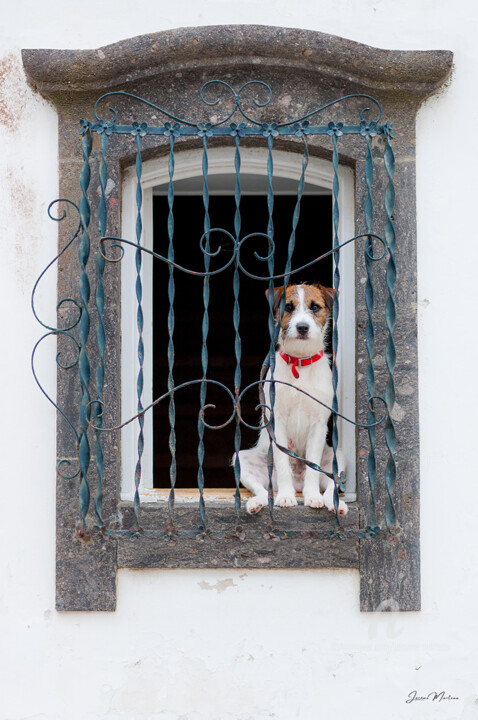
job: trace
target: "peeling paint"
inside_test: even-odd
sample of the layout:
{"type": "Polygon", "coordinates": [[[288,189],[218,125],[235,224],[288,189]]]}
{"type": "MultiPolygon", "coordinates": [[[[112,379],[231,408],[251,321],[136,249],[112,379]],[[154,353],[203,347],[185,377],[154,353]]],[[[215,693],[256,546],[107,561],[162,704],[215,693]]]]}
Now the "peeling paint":
{"type": "Polygon", "coordinates": [[[225,578],[227,579],[221,580],[214,584],[211,584],[205,581],[198,582],[199,587],[203,590],[216,590],[218,594],[225,592],[228,588],[233,587],[237,587],[232,578],[225,578]]]}
{"type": "Polygon", "coordinates": [[[10,131],[14,132],[17,128],[17,124],[24,111],[26,103],[26,83],[20,58],[16,53],[11,53],[0,60],[0,124],[10,131]]]}
{"type": "Polygon", "coordinates": [[[22,290],[29,293],[35,277],[38,273],[38,269],[35,264],[36,260],[35,249],[38,241],[36,231],[39,212],[35,194],[23,180],[24,168],[20,165],[14,168],[8,168],[6,172],[6,184],[9,194],[9,208],[6,213],[16,219],[15,223],[9,226],[7,231],[15,254],[14,266],[18,284],[22,290]]]}

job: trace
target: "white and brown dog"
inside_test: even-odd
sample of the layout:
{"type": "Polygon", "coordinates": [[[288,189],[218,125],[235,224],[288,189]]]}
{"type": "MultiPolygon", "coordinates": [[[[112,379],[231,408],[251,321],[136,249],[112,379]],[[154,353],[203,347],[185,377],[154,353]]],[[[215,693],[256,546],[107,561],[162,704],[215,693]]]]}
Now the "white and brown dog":
{"type": "MultiPolygon", "coordinates": [[[[279,348],[276,354],[274,379],[294,386],[275,384],[274,429],[277,444],[287,448],[304,458],[319,465],[324,471],[331,472],[333,456],[331,448],[326,444],[327,426],[330,410],[296,389],[300,389],[331,408],[333,399],[332,376],[328,359],[324,354],[324,341],[336,290],[318,285],[301,284],[287,287],[285,305],[279,335],[279,348]]],[[[326,507],[333,511],[334,483],[332,479],[289,456],[273,444],[273,488],[276,492],[275,505],[281,507],[297,506],[296,491],[302,491],[305,505],[314,508],[326,507]]],[[[268,490],[269,480],[268,467],[269,435],[267,429],[263,427],[257,444],[251,449],[239,451],[242,484],[254,494],[246,503],[248,513],[255,513],[268,503],[268,490]]],[[[281,287],[274,290],[274,309],[278,323],[280,319],[280,301],[285,288],[281,287]]],[[[266,405],[270,406],[270,383],[266,382],[264,388],[266,405]]],[[[347,512],[347,505],[340,500],[338,510],[341,515],[347,512]]],[[[342,453],[337,451],[339,474],[343,469],[342,453]]],[[[269,370],[266,380],[271,378],[269,370]]]]}

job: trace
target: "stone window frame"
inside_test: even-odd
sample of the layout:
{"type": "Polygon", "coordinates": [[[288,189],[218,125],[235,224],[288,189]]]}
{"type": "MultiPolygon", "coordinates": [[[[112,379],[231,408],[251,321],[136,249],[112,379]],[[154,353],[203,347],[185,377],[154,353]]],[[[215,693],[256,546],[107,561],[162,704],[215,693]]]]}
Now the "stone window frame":
{"type": "MultiPolygon", "coordinates": [[[[365,93],[379,98],[385,118],[395,122],[395,140],[397,201],[393,215],[397,234],[397,321],[394,334],[397,351],[396,383],[400,414],[397,418],[397,479],[394,490],[394,502],[400,522],[400,533],[381,540],[352,537],[334,541],[321,537],[273,542],[255,533],[257,539],[245,542],[232,538],[202,542],[192,537],[172,544],[159,539],[110,538],[78,532],[78,483],[71,479],[57,478],[57,610],[114,610],[116,606],[116,568],[167,567],[351,567],[360,569],[360,606],[362,611],[420,610],[418,389],[416,295],[415,118],[421,103],[440,88],[451,75],[453,55],[448,51],[391,51],[378,49],[319,32],[260,26],[213,26],[152,33],[94,50],[23,50],[23,62],[29,83],[55,106],[59,119],[59,197],[78,198],[82,160],[78,132],[78,119],[91,116],[95,100],[105,92],[125,89],[168,106],[173,91],[183,117],[194,116],[189,110],[193,95],[206,79],[225,78],[237,85],[241,80],[264,79],[281,92],[294,77],[292,103],[313,97],[315,106],[350,93],[365,93]]],[[[104,515],[110,518],[127,518],[133,509],[119,500],[120,458],[114,438],[105,434],[104,515]]],[[[106,356],[105,402],[114,416],[120,417],[114,370],[120,367],[120,338],[110,333],[106,356]]],[[[110,200],[110,233],[120,232],[121,169],[129,159],[126,152],[108,165],[115,187],[110,200]]],[[[105,283],[111,306],[104,318],[108,330],[119,328],[121,309],[117,278],[110,272],[105,283]]],[[[76,292],[78,267],[66,258],[59,263],[58,292],[60,299],[76,292]]],[[[58,402],[74,406],[79,393],[73,378],[58,372],[58,402]]],[[[71,437],[62,417],[58,418],[57,448],[59,460],[71,456],[71,437]]],[[[293,509],[281,525],[309,530],[311,514],[301,507],[293,509]]],[[[164,523],[165,509],[147,506],[142,510],[144,528],[164,523]]],[[[208,508],[211,525],[227,528],[228,510],[220,505],[208,508]]],[[[367,479],[359,444],[357,468],[359,500],[366,497],[367,479]]],[[[358,504],[347,516],[347,524],[357,527],[365,524],[358,504]]],[[[340,159],[361,172],[364,160],[353,151],[340,159]]],[[[255,529],[266,529],[268,517],[246,518],[244,524],[256,522],[255,529]]],[[[190,507],[177,507],[178,522],[190,522],[190,507]]],[[[322,527],[330,526],[330,518],[320,513],[312,518],[322,527]]],[[[356,196],[356,218],[363,217],[362,197],[356,196]]],[[[357,321],[360,326],[365,311],[357,296],[357,321]]],[[[329,158],[319,141],[310,151],[329,158]]],[[[64,246],[68,222],[59,231],[60,247],[64,246]]],[[[357,362],[365,356],[365,348],[357,342],[357,362]]],[[[357,255],[356,273],[362,272],[357,255]]]]}

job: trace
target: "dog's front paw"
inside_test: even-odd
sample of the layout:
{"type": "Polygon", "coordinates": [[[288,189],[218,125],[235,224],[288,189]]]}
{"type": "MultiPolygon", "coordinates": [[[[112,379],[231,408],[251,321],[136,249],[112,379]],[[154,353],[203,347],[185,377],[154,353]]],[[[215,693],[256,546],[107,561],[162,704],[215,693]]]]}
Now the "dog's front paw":
{"type": "MultiPolygon", "coordinates": [[[[333,492],[329,493],[324,493],[324,503],[327,508],[328,509],[333,512],[335,511],[334,503],[333,498],[333,492]]],[[[345,502],[339,499],[338,510],[338,515],[346,515],[348,511],[348,508],[345,502]]]]}
{"type": "Polygon", "coordinates": [[[274,504],[279,507],[292,507],[297,505],[297,500],[295,496],[296,495],[281,493],[276,496],[274,504]]]}
{"type": "MultiPolygon", "coordinates": [[[[348,512],[348,508],[345,502],[341,500],[339,500],[338,510],[338,514],[341,515],[346,515],[348,512]]],[[[334,510],[334,508],[331,509],[334,510]]]]}
{"type": "Polygon", "coordinates": [[[267,503],[268,499],[266,494],[265,501],[263,497],[255,496],[247,500],[246,505],[246,509],[249,514],[258,514],[267,503]]]}
{"type": "Polygon", "coordinates": [[[303,493],[304,501],[304,505],[308,507],[315,508],[321,508],[324,504],[324,500],[322,495],[319,490],[305,491],[305,489],[303,493]]]}

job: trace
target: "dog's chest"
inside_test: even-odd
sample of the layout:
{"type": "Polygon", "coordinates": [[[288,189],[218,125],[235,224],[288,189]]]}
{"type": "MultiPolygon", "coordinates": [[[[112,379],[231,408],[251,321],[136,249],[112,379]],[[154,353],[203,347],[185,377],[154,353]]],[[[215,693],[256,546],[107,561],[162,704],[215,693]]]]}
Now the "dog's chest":
{"type": "Polygon", "coordinates": [[[312,425],[319,421],[326,422],[330,413],[329,409],[323,406],[321,402],[330,407],[333,395],[330,369],[326,357],[311,365],[299,368],[299,377],[295,378],[292,373],[291,366],[285,363],[281,358],[277,356],[274,377],[278,381],[290,384],[282,385],[277,382],[275,395],[274,412],[276,424],[280,423],[286,432],[290,441],[295,444],[302,445],[309,433],[312,425]]]}

